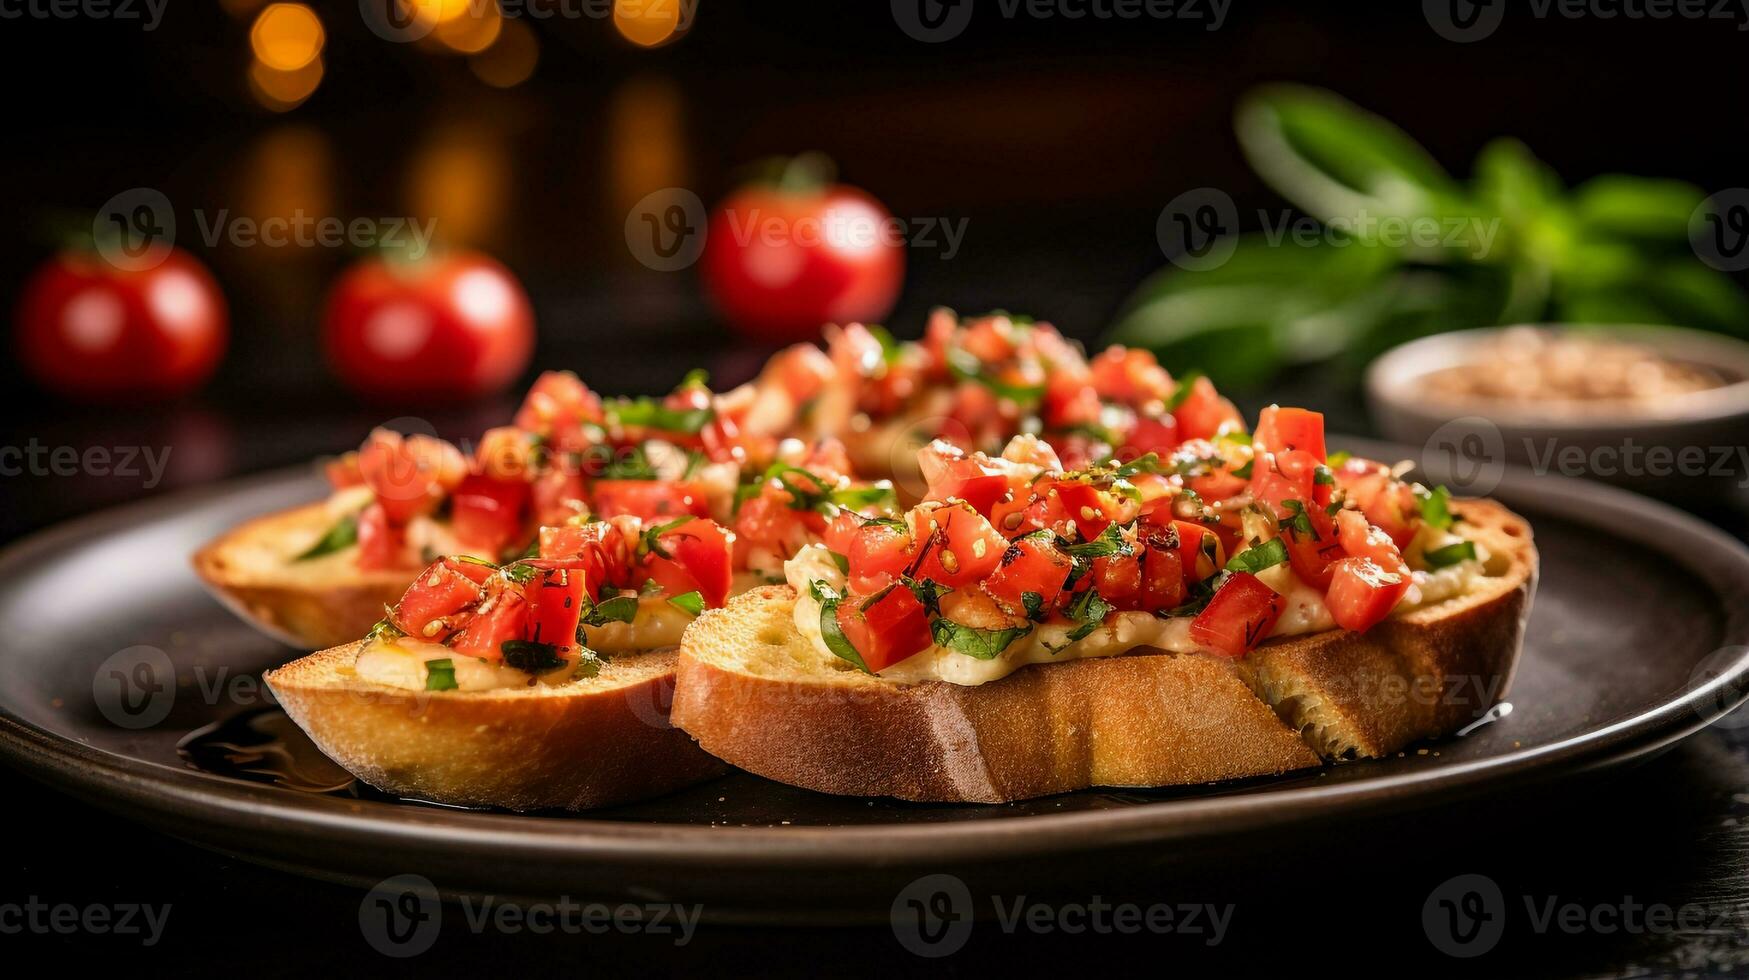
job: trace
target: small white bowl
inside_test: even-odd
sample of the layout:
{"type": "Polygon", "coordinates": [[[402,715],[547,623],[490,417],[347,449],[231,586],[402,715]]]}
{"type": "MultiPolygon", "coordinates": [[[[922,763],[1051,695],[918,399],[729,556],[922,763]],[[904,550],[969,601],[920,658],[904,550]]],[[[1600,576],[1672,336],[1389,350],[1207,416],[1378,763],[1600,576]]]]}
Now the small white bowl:
{"type": "Polygon", "coordinates": [[[1728,379],[1721,387],[1669,396],[1647,406],[1621,402],[1582,406],[1430,397],[1424,379],[1434,371],[1473,361],[1479,348],[1509,328],[1488,328],[1440,334],[1403,344],[1380,356],[1367,370],[1366,393],[1374,422],[1389,439],[1425,448],[1463,446],[1534,470],[1601,480],[1665,497],[1691,501],[1749,501],[1749,344],[1724,336],[1675,327],[1548,325],[1542,329],[1567,330],[1584,336],[1634,343],[1669,358],[1713,369],[1728,379]]]}

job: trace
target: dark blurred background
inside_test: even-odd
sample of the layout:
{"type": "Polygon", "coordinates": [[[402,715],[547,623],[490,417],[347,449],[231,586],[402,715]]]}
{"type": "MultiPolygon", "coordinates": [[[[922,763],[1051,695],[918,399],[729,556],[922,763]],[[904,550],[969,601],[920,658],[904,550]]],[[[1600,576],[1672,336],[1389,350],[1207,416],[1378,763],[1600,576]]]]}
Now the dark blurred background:
{"type": "MultiPolygon", "coordinates": [[[[173,407],[116,413],[41,394],[23,397],[5,424],[49,443],[79,443],[77,424],[92,417],[138,429],[111,439],[177,446],[167,482],[186,483],[347,448],[372,421],[400,413],[358,403],[325,370],[316,338],[324,291],[357,253],[347,248],[207,246],[193,215],[435,218],[440,244],[479,248],[502,259],[526,285],[537,315],[537,367],[569,366],[607,393],[664,391],[694,362],[712,367],[723,385],[745,379],[758,366],[704,304],[694,274],[652,272],[625,247],[626,212],[649,190],[681,185],[711,204],[731,188],[737,168],[758,157],[819,149],[899,217],[967,220],[958,255],[914,248],[892,330],[915,337],[930,306],[1026,311],[1092,342],[1141,280],[1166,263],[1154,230],[1164,204],[1187,189],[1211,185],[1232,194],[1242,215],[1284,207],[1245,165],[1232,132],[1233,105],[1254,84],[1289,79],[1324,86],[1401,125],[1460,177],[1489,138],[1519,136],[1571,183],[1608,171],[1682,178],[1710,191],[1741,181],[1741,26],[1732,21],[1509,17],[1485,42],[1456,44],[1435,33],[1418,4],[1233,3],[1216,31],[1212,5],[1192,5],[1200,20],[1003,18],[992,3],[949,43],[921,44],[899,30],[887,3],[703,2],[687,30],[652,48],[635,45],[603,17],[516,17],[485,55],[463,56],[431,36],[416,44],[383,41],[349,2],[313,3],[325,33],[316,88],[294,106],[252,87],[250,27],[263,2],[169,3],[156,29],[119,20],[15,18],[0,31],[0,75],[8,88],[8,149],[2,160],[10,234],[0,241],[0,288],[10,308],[27,273],[111,196],[136,186],[160,189],[175,205],[181,245],[212,267],[231,309],[232,344],[215,379],[173,407]],[[515,47],[508,67],[486,57],[515,47]]],[[[1366,425],[1350,396],[1287,379],[1347,430],[1366,425]]],[[[472,411],[432,416],[461,435],[507,414],[518,387],[472,411]]],[[[9,359],[4,384],[23,396],[36,390],[9,359]]],[[[85,489],[56,497],[70,510],[91,505],[85,489]]],[[[9,514],[0,534],[16,533],[35,521],[9,514]]]]}

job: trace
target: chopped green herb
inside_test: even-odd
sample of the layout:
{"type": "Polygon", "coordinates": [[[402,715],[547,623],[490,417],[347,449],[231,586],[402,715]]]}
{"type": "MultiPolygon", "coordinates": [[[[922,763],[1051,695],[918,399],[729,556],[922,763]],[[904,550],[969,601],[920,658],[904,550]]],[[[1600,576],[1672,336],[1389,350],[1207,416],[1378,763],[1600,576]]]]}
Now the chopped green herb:
{"type": "Polygon", "coordinates": [[[1126,557],[1134,553],[1134,544],[1123,537],[1119,524],[1109,524],[1095,539],[1067,546],[1061,550],[1072,558],[1083,559],[1108,557],[1116,555],[1126,557]]]}
{"type": "Polygon", "coordinates": [[[849,571],[849,562],[848,557],[835,551],[827,551],[831,558],[841,573],[848,575],[849,571]]]}
{"type": "Polygon", "coordinates": [[[522,561],[518,561],[501,567],[500,573],[510,580],[520,585],[526,585],[541,571],[535,566],[522,561]]]}
{"type": "Polygon", "coordinates": [[[1279,520],[1277,524],[1278,530],[1291,532],[1302,538],[1311,539],[1315,537],[1315,530],[1304,504],[1298,500],[1285,500],[1282,505],[1290,512],[1288,517],[1279,520]]]}
{"type": "Polygon", "coordinates": [[[594,678],[598,676],[601,668],[612,659],[606,655],[579,644],[578,648],[579,658],[573,672],[573,679],[588,678],[594,678]]]}
{"type": "Polygon", "coordinates": [[[453,660],[446,658],[426,662],[427,674],[425,690],[432,691],[455,690],[458,686],[455,676],[453,660]]]}
{"type": "Polygon", "coordinates": [[[1044,596],[1036,592],[1025,591],[1021,596],[1026,618],[1036,621],[1040,619],[1044,603],[1044,596]]]}
{"type": "Polygon", "coordinates": [[[1029,407],[1038,403],[1046,392],[1046,385],[1018,385],[1004,381],[988,371],[983,363],[973,354],[957,347],[950,347],[946,353],[949,369],[958,380],[975,382],[989,389],[998,396],[1009,400],[1023,407],[1029,407]]]}
{"type": "Polygon", "coordinates": [[[405,632],[395,625],[390,617],[386,617],[374,624],[367,634],[366,640],[380,642],[389,642],[405,636],[405,632]]]}
{"type": "Polygon", "coordinates": [[[499,646],[507,666],[529,673],[542,673],[563,665],[564,661],[557,656],[557,647],[553,644],[521,639],[503,641],[499,646]]]}
{"type": "Polygon", "coordinates": [[[671,597],[667,601],[671,604],[695,616],[699,615],[703,612],[705,604],[701,593],[697,590],[671,597]]]}
{"type": "Polygon", "coordinates": [[[1425,552],[1423,556],[1428,566],[1435,569],[1447,567],[1469,560],[1476,560],[1477,554],[1474,543],[1466,540],[1458,542],[1425,552]]]}
{"type": "Polygon", "coordinates": [[[1450,511],[1450,492],[1445,486],[1441,485],[1429,490],[1417,485],[1415,492],[1421,517],[1430,526],[1439,530],[1447,530],[1452,526],[1453,517],[1450,511]]]}
{"type": "Polygon", "coordinates": [[[1031,626],[992,630],[978,629],[960,624],[948,619],[938,617],[931,622],[932,637],[937,645],[980,660],[994,659],[1015,640],[1031,632],[1031,626]]]}
{"type": "Polygon", "coordinates": [[[1203,376],[1201,371],[1193,370],[1188,372],[1179,379],[1177,386],[1172,394],[1166,401],[1164,406],[1167,411],[1176,411],[1188,398],[1194,389],[1195,382],[1203,376]]]}
{"type": "Polygon", "coordinates": [[[356,544],[358,539],[357,514],[349,514],[344,516],[310,548],[296,556],[293,560],[299,562],[319,557],[339,551],[356,544]]]}
{"type": "Polygon", "coordinates": [[[606,415],[621,426],[633,426],[689,434],[697,434],[716,417],[712,408],[674,409],[665,406],[660,399],[644,398],[620,399],[608,402],[605,408],[606,415]]]}
{"type": "Polygon", "coordinates": [[[1349,451],[1339,451],[1328,455],[1327,464],[1332,469],[1339,468],[1353,457],[1349,451]]]}
{"type": "Polygon", "coordinates": [[[900,582],[912,592],[927,611],[933,614],[939,613],[939,607],[940,597],[951,590],[930,579],[926,579],[919,581],[907,576],[901,576],[900,582]]]}
{"type": "Polygon", "coordinates": [[[837,611],[842,599],[838,592],[824,582],[815,581],[810,583],[810,591],[821,607],[820,624],[823,639],[829,651],[839,658],[848,662],[864,672],[871,673],[862,657],[845,635],[837,617],[837,611]]]}
{"type": "Polygon", "coordinates": [[[618,595],[592,603],[585,594],[578,633],[580,641],[583,634],[583,627],[600,627],[612,622],[630,623],[634,621],[638,610],[638,601],[636,597],[618,595]]]}
{"type": "Polygon", "coordinates": [[[1250,480],[1253,475],[1255,459],[1247,461],[1243,466],[1233,471],[1233,475],[1242,479],[1250,480]]]}
{"type": "Polygon", "coordinates": [[[1257,573],[1280,564],[1288,560],[1288,551],[1282,538],[1274,538],[1269,541],[1240,551],[1229,560],[1225,567],[1226,571],[1257,573]]]}
{"type": "Polygon", "coordinates": [[[1317,485],[1333,485],[1336,483],[1334,473],[1329,466],[1321,464],[1314,468],[1314,483],[1317,485]]]}
{"type": "Polygon", "coordinates": [[[660,538],[663,535],[692,521],[694,517],[688,514],[671,521],[645,529],[640,536],[637,552],[639,557],[652,554],[665,559],[672,559],[672,554],[661,547],[660,538]]]}
{"type": "Polygon", "coordinates": [[[1096,589],[1090,588],[1076,595],[1064,612],[1067,617],[1080,624],[1065,637],[1072,642],[1079,641],[1092,633],[1114,608],[1099,595],[1096,589]]]}

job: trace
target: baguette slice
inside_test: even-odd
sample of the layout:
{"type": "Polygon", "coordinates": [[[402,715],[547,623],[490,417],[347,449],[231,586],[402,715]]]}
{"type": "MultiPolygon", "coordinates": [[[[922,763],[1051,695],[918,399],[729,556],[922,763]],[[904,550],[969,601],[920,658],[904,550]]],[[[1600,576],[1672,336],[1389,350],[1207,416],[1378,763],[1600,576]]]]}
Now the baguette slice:
{"type": "Polygon", "coordinates": [[[1340,631],[1271,640],[1241,660],[1145,649],[1129,655],[1024,667],[1003,679],[972,688],[935,681],[904,685],[825,659],[793,626],[794,591],[786,585],[757,589],[705,614],[687,630],[681,648],[672,718],[709,752],[741,768],[781,782],[830,793],[944,802],[1003,802],[1097,786],[1156,787],[1283,773],[1341,757],[1375,757],[1396,751],[1413,740],[1449,733],[1505,695],[1518,653],[1538,566],[1528,524],[1490,500],[1458,503],[1465,534],[1493,553],[1479,588],[1387,621],[1364,634],[1340,631]]]}
{"type": "Polygon", "coordinates": [[[196,573],[217,597],[244,619],[283,642],[302,649],[324,649],[357,640],[384,616],[384,607],[395,603],[419,574],[419,568],[364,572],[357,567],[356,546],[303,563],[292,560],[325,535],[336,519],[325,503],[317,503],[249,520],[202,547],[192,558],[196,573]]]}
{"type": "Polygon", "coordinates": [[[563,684],[477,692],[412,691],[361,680],[353,671],[360,641],[314,653],[265,675],[278,702],[325,754],[366,783],[397,796],[467,806],[489,806],[514,810],[589,809],[658,795],[720,774],[725,768],[668,721],[666,705],[671,694],[676,656],[673,649],[617,656],[594,677],[563,684]]]}

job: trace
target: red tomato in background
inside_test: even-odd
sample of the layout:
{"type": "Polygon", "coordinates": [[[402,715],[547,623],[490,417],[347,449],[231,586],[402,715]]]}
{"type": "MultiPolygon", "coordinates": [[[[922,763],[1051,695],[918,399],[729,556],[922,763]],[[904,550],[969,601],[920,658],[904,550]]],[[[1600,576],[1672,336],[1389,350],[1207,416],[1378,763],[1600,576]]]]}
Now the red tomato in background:
{"type": "Polygon", "coordinates": [[[216,369],[228,339],[228,314],[222,294],[206,267],[183,250],[171,248],[162,264],[134,272],[111,265],[95,252],[63,251],[41,266],[26,284],[17,315],[17,339],[20,356],[34,376],[47,387],[71,397],[164,398],[186,393],[207,380],[216,369]]]}
{"type": "Polygon", "coordinates": [[[897,239],[889,210],[862,189],[820,181],[797,188],[784,183],[749,184],[731,193],[711,215],[700,270],[705,289],[723,316],[747,337],[768,342],[814,340],[823,324],[882,321],[896,304],[905,266],[905,244],[897,239]]]}
{"type": "Polygon", "coordinates": [[[499,391],[522,373],[530,360],[534,338],[533,314],[523,287],[505,267],[488,257],[472,253],[454,253],[412,261],[378,256],[357,262],[341,276],[328,299],[323,328],[328,359],[339,377],[359,394],[374,398],[457,401],[499,391]]]}

